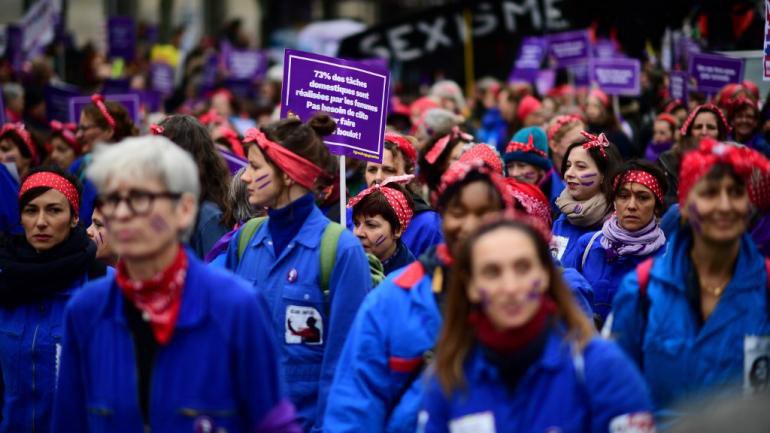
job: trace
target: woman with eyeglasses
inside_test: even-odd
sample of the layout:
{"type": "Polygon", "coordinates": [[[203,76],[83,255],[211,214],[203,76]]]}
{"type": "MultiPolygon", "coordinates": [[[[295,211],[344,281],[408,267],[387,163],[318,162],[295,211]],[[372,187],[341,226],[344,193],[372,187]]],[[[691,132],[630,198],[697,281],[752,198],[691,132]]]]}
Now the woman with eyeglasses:
{"type": "Polygon", "coordinates": [[[80,144],[81,156],[69,167],[69,171],[74,174],[83,184],[82,204],[80,218],[86,227],[90,225],[97,191],[91,182],[87,179],[85,174],[92,158],[91,153],[97,144],[107,144],[119,142],[127,137],[137,135],[138,131],[126,108],[122,104],[112,101],[106,101],[102,95],[95,94],[91,97],[92,103],[84,107],[80,114],[76,135],[76,139],[80,144]]]}
{"type": "Polygon", "coordinates": [[[72,175],[57,167],[42,167],[31,170],[23,180],[17,198],[23,234],[2,239],[0,246],[0,350],[1,391],[0,402],[2,409],[0,432],[19,432],[26,431],[49,432],[53,403],[62,350],[63,318],[66,303],[85,282],[105,275],[106,267],[96,260],[96,245],[90,241],[78,217],[80,202],[80,184],[72,175]]]}
{"type": "Polygon", "coordinates": [[[194,225],[200,190],[196,165],[187,153],[164,137],[145,136],[98,149],[87,173],[100,190],[99,209],[109,226],[108,237],[119,259],[115,276],[89,284],[69,303],[64,319],[64,337],[52,427],[54,432],[125,432],[154,431],[186,433],[194,431],[263,432],[297,432],[292,404],[282,396],[270,317],[263,299],[240,279],[204,264],[181,245],[194,225]]]}

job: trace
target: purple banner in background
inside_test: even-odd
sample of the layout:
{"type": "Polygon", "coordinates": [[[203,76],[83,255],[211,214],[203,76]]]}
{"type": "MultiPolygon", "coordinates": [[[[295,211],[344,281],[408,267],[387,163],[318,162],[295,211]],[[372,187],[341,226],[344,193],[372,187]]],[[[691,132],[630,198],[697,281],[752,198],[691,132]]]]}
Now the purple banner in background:
{"type": "Polygon", "coordinates": [[[549,50],[550,55],[554,58],[559,66],[565,66],[574,64],[587,62],[591,57],[589,37],[587,30],[567,32],[553,34],[548,36],[549,50]]]}
{"type": "Polygon", "coordinates": [[[9,24],[6,29],[6,49],[5,56],[9,60],[14,71],[18,72],[22,70],[24,59],[23,48],[22,50],[23,42],[23,33],[21,28],[17,25],[9,24]]]}
{"type": "Polygon", "coordinates": [[[167,96],[173,93],[175,84],[174,79],[175,71],[173,67],[164,62],[153,62],[150,66],[150,73],[151,89],[158,92],[163,95],[167,96]]]}
{"type": "Polygon", "coordinates": [[[48,120],[58,120],[62,122],[70,122],[69,109],[69,100],[74,97],[81,96],[79,89],[75,86],[67,84],[58,84],[56,85],[47,85],[44,89],[44,97],[46,104],[46,113],[48,120]]]}
{"type": "MultiPolygon", "coordinates": [[[[118,102],[124,106],[136,125],[140,123],[139,113],[140,109],[140,98],[138,94],[128,93],[130,94],[113,94],[105,95],[105,100],[109,101],[118,102]]],[[[69,98],[69,122],[79,123],[80,114],[84,107],[85,107],[92,103],[90,96],[78,96],[76,97],[69,98]]]]}
{"type": "Polygon", "coordinates": [[[135,21],[130,17],[117,16],[108,18],[107,30],[108,42],[108,58],[122,58],[127,62],[131,61],[135,58],[136,36],[135,21]]]}
{"type": "Polygon", "coordinates": [[[229,78],[235,80],[251,80],[262,77],[267,72],[268,60],[266,53],[260,50],[238,50],[230,48],[223,53],[224,57],[224,65],[229,74],[229,78]]]}
{"type": "Polygon", "coordinates": [[[590,85],[591,81],[589,68],[589,64],[587,63],[579,63],[567,66],[567,69],[571,74],[573,78],[573,84],[578,87],[586,87],[590,85]]]}
{"type": "Polygon", "coordinates": [[[248,164],[247,160],[239,157],[231,153],[221,149],[218,149],[219,154],[222,156],[226,163],[231,174],[235,174],[238,170],[244,167],[248,164]]]}
{"type": "Polygon", "coordinates": [[[382,159],[384,131],[388,109],[389,77],[388,71],[376,66],[293,50],[286,49],[284,56],[284,72],[281,96],[281,117],[285,118],[291,113],[306,122],[315,112],[326,112],[334,118],[337,124],[337,129],[334,134],[326,138],[325,142],[331,153],[380,163],[382,159]]]}
{"type": "Polygon", "coordinates": [[[534,83],[537,77],[542,62],[547,53],[548,47],[548,40],[543,37],[524,37],[520,46],[518,55],[515,61],[507,82],[524,81],[534,83]]]}
{"type": "Polygon", "coordinates": [[[594,58],[604,59],[608,59],[618,57],[622,55],[615,45],[615,43],[610,40],[601,38],[597,40],[592,46],[594,58]]]}
{"type": "Polygon", "coordinates": [[[537,76],[535,82],[535,86],[537,90],[540,95],[545,95],[554,87],[556,79],[556,71],[552,69],[546,69],[538,71],[537,76]]]}
{"type": "Polygon", "coordinates": [[[620,58],[613,58],[609,59],[595,59],[591,61],[591,81],[596,84],[607,94],[613,95],[636,96],[640,94],[640,63],[638,59],[620,58]]]}
{"type": "Polygon", "coordinates": [[[688,83],[689,77],[687,73],[682,71],[671,71],[669,74],[669,89],[670,95],[672,99],[679,99],[685,102],[687,101],[688,91],[688,83]]]}
{"type": "Polygon", "coordinates": [[[709,54],[697,53],[692,55],[690,63],[689,72],[690,76],[695,78],[697,90],[708,93],[716,93],[725,85],[731,83],[740,83],[743,79],[744,64],[743,60],[714,54],[709,54]]]}

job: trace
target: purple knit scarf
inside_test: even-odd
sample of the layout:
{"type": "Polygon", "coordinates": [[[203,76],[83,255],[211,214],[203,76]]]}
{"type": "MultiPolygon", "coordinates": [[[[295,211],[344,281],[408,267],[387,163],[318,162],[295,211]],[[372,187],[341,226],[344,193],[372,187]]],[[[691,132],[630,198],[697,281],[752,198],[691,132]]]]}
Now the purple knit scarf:
{"type": "Polygon", "coordinates": [[[641,256],[646,256],[652,254],[664,245],[666,240],[664,232],[660,228],[657,219],[653,218],[648,225],[638,231],[632,232],[625,229],[620,226],[618,220],[617,215],[613,214],[603,225],[602,232],[601,244],[611,259],[626,255],[641,256]]]}

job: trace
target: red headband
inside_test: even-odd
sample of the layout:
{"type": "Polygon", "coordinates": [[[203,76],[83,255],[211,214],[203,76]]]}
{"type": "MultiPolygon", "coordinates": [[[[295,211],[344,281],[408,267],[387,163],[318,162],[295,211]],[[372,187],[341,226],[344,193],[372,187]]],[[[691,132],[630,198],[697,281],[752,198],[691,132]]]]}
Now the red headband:
{"type": "Polygon", "coordinates": [[[673,131],[676,131],[676,126],[677,128],[678,123],[677,119],[672,115],[668,113],[662,113],[657,116],[655,120],[665,121],[665,122],[669,123],[673,131]]]}
{"type": "Polygon", "coordinates": [[[597,98],[604,107],[607,108],[610,106],[610,99],[608,95],[603,91],[597,88],[593,88],[589,93],[589,96],[593,96],[597,98]]]}
{"type": "Polygon", "coordinates": [[[553,139],[554,135],[566,125],[575,122],[582,122],[582,120],[579,116],[572,114],[568,115],[563,115],[557,116],[550,126],[548,128],[547,133],[547,137],[550,142],[553,139]]]}
{"type": "Polygon", "coordinates": [[[77,140],[75,133],[77,129],[77,125],[74,123],[63,123],[53,119],[50,123],[50,127],[53,134],[59,134],[66,143],[74,150],[76,154],[80,154],[80,146],[77,140]]]}
{"type": "Polygon", "coordinates": [[[461,154],[459,161],[470,162],[477,160],[481,160],[485,163],[497,173],[503,174],[503,164],[499,155],[495,149],[487,144],[483,143],[477,143],[461,154]]]}
{"type": "Polygon", "coordinates": [[[757,189],[758,184],[752,183],[752,177],[757,170],[765,176],[770,175],[770,161],[757,151],[744,146],[737,146],[718,142],[712,139],[703,139],[700,143],[699,148],[685,154],[681,164],[679,180],[679,205],[683,206],[692,188],[702,177],[706,175],[715,164],[720,163],[730,165],[736,174],[747,180],[750,198],[756,204],[763,199],[762,191],[757,189]]]}
{"type": "Polygon", "coordinates": [[[588,141],[583,144],[582,147],[587,150],[593,148],[598,148],[602,156],[606,159],[607,157],[606,149],[610,146],[610,142],[607,139],[605,134],[601,133],[597,136],[590,133],[586,131],[580,131],[581,135],[587,139],[588,141]]]}
{"type": "Polygon", "coordinates": [[[684,108],[686,108],[683,103],[682,100],[678,99],[674,99],[667,104],[664,109],[664,113],[668,113],[669,114],[677,108],[679,107],[684,108]]]}
{"type": "Polygon", "coordinates": [[[199,116],[198,119],[203,125],[208,125],[212,123],[221,123],[225,120],[216,110],[212,108],[207,112],[199,116]]]}
{"type": "Polygon", "coordinates": [[[614,185],[614,189],[617,189],[619,185],[622,185],[626,183],[637,183],[646,187],[652,191],[652,192],[660,204],[664,201],[662,189],[658,181],[654,176],[647,172],[642,170],[630,170],[615,177],[614,185]]]}
{"type": "Polygon", "coordinates": [[[683,136],[689,136],[687,131],[691,125],[695,118],[701,111],[705,110],[708,112],[713,112],[717,116],[717,120],[722,123],[724,127],[726,132],[729,132],[731,128],[729,126],[721,110],[716,105],[709,103],[700,105],[691,111],[687,118],[680,129],[680,134],[683,136]]]}
{"type": "Polygon", "coordinates": [[[452,164],[442,176],[439,186],[432,195],[432,200],[435,207],[440,198],[446,191],[451,186],[465,179],[471,172],[477,172],[486,175],[494,187],[500,195],[502,199],[504,208],[514,208],[513,196],[510,187],[506,182],[504,177],[500,174],[494,171],[480,159],[473,161],[458,161],[452,164]]]}
{"type": "Polygon", "coordinates": [[[106,106],[104,101],[104,97],[100,94],[96,93],[91,96],[92,101],[99,110],[105,119],[109,126],[113,129],[116,127],[116,123],[114,119],[108,110],[106,106]]]}
{"type": "Polygon", "coordinates": [[[728,110],[728,117],[733,121],[738,110],[744,107],[748,107],[754,109],[755,115],[758,113],[759,109],[756,102],[752,99],[745,96],[739,96],[730,103],[728,110]]]}
{"type": "Polygon", "coordinates": [[[384,136],[384,141],[389,142],[396,144],[398,148],[404,156],[414,163],[417,159],[417,156],[415,148],[409,140],[399,134],[391,132],[386,132],[384,136]]]}
{"type": "Polygon", "coordinates": [[[402,230],[407,228],[413,216],[413,209],[409,206],[408,201],[403,193],[395,189],[384,187],[390,183],[407,183],[413,179],[414,175],[405,175],[403,176],[389,177],[381,184],[376,183],[362,191],[354,197],[349,200],[347,207],[352,208],[362,200],[363,198],[376,191],[380,192],[385,196],[386,200],[396,215],[402,230]]]}
{"type": "Polygon", "coordinates": [[[535,147],[533,143],[533,134],[529,134],[527,143],[526,144],[518,142],[512,141],[508,144],[505,150],[505,153],[520,152],[524,152],[526,153],[531,152],[536,154],[544,158],[547,158],[547,154],[541,150],[535,147]]]}
{"type": "Polygon", "coordinates": [[[310,190],[314,189],[319,178],[324,175],[324,171],[319,167],[310,161],[290,151],[281,145],[273,141],[269,140],[261,130],[254,128],[250,128],[245,135],[244,142],[255,142],[260,149],[285,173],[292,179],[300,185],[310,190]]]}
{"type": "Polygon", "coordinates": [[[436,141],[433,147],[425,156],[425,160],[430,164],[434,164],[443,151],[445,150],[450,140],[454,139],[458,137],[469,142],[473,140],[473,136],[460,131],[459,127],[455,126],[447,135],[445,135],[436,141]]]}
{"type": "Polygon", "coordinates": [[[164,131],[165,131],[163,127],[159,125],[155,124],[151,124],[149,129],[152,135],[163,135],[164,131]]]}
{"type": "Polygon", "coordinates": [[[227,140],[232,150],[232,153],[243,158],[246,158],[245,152],[237,134],[231,127],[222,126],[220,130],[221,137],[227,140]]]}
{"type": "Polygon", "coordinates": [[[76,187],[69,181],[65,178],[55,173],[46,171],[35,173],[26,178],[20,188],[18,196],[19,199],[31,189],[39,187],[47,187],[61,192],[65,197],[72,207],[75,215],[79,213],[79,204],[78,206],[79,196],[76,187]]]}
{"type": "Polygon", "coordinates": [[[14,133],[22,140],[30,154],[30,158],[36,166],[39,157],[37,149],[32,140],[31,134],[26,129],[23,123],[6,123],[0,130],[0,137],[2,137],[9,133],[14,133]]]}
{"type": "Polygon", "coordinates": [[[546,227],[548,232],[550,232],[552,217],[551,208],[548,199],[539,187],[535,185],[519,181],[513,178],[505,178],[511,189],[511,193],[516,200],[523,207],[527,214],[538,220],[546,227]]]}

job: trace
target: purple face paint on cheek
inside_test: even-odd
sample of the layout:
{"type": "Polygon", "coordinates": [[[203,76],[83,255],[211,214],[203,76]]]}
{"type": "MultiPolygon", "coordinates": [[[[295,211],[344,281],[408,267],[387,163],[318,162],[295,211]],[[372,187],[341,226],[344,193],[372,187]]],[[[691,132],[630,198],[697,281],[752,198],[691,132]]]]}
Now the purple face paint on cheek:
{"type": "Polygon", "coordinates": [[[266,174],[254,180],[255,184],[257,182],[259,182],[267,178],[268,176],[269,178],[269,174],[266,174]]]}
{"type": "Polygon", "coordinates": [[[687,208],[689,212],[690,216],[689,220],[692,227],[696,232],[701,233],[702,231],[702,227],[701,223],[702,219],[699,213],[697,208],[694,203],[690,203],[687,208]]]}
{"type": "Polygon", "coordinates": [[[272,183],[272,181],[268,180],[263,184],[258,186],[257,189],[260,190],[264,189],[272,183]]]}
{"type": "Polygon", "coordinates": [[[592,181],[588,181],[590,182],[581,182],[579,183],[583,186],[587,186],[586,187],[594,185],[594,182],[592,181]]]}
{"type": "Polygon", "coordinates": [[[157,233],[161,233],[165,232],[169,230],[169,228],[165,221],[161,217],[157,216],[155,216],[150,219],[150,225],[157,233]]]}
{"type": "Polygon", "coordinates": [[[99,244],[104,244],[103,237],[103,236],[101,232],[97,232],[99,236],[99,244]]]}
{"type": "Polygon", "coordinates": [[[375,241],[375,246],[378,246],[382,244],[385,240],[385,239],[384,235],[380,235],[375,241]]]}
{"type": "Polygon", "coordinates": [[[485,288],[480,287],[477,289],[479,294],[480,299],[480,303],[482,307],[487,307],[490,303],[487,289],[485,288]]]}
{"type": "Polygon", "coordinates": [[[598,173],[591,173],[579,176],[582,179],[588,179],[596,177],[598,173]]]}

